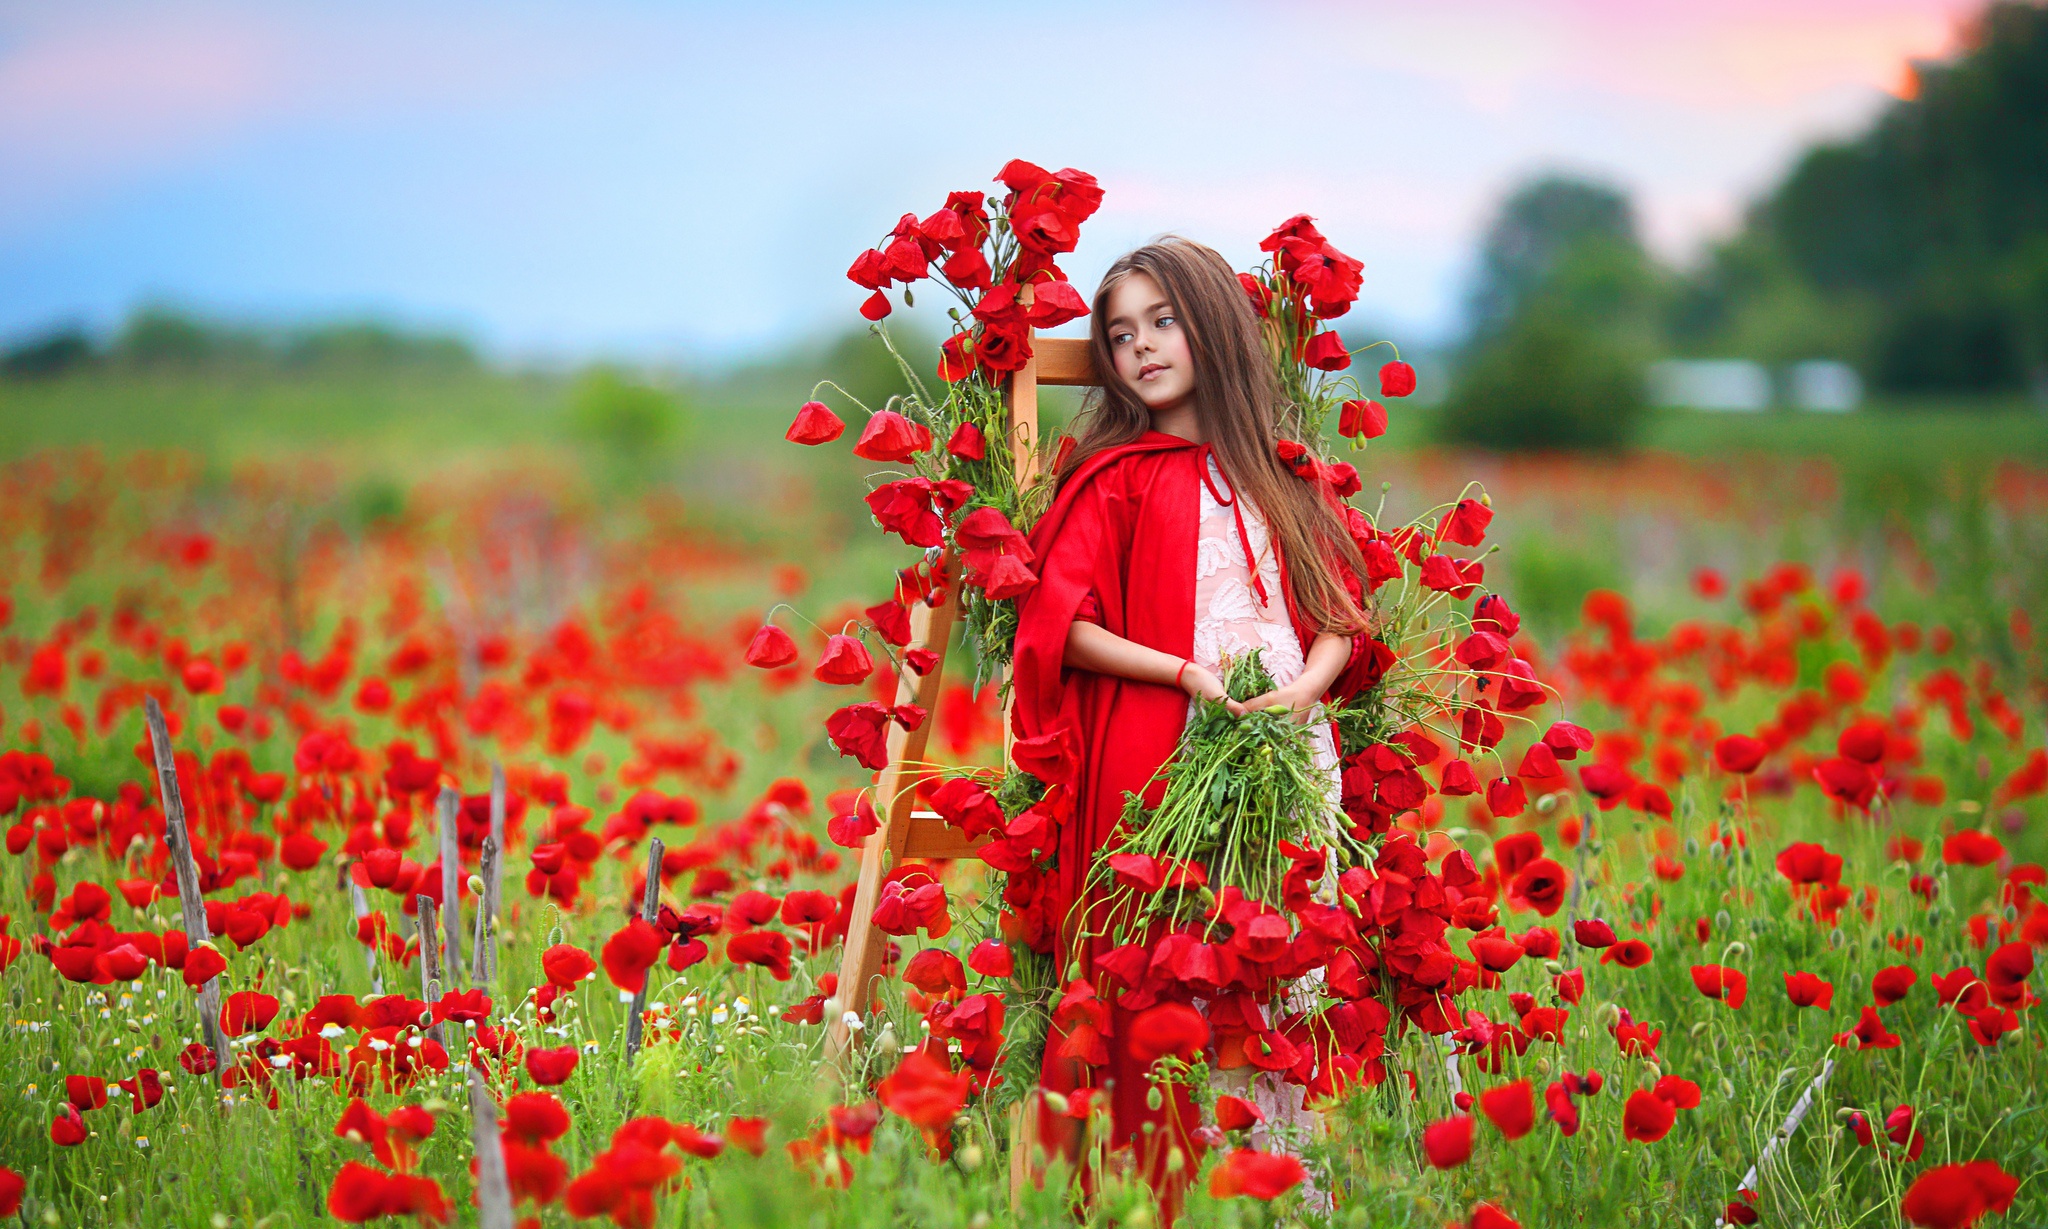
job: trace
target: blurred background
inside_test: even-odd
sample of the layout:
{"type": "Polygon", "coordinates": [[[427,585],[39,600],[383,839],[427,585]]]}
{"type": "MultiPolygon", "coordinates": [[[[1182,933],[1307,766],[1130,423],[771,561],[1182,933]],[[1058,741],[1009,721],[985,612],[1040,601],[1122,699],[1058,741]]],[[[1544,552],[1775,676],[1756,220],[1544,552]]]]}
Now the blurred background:
{"type": "MultiPolygon", "coordinates": [[[[1339,325],[1350,346],[1391,339],[1423,375],[1361,467],[1404,518],[1483,480],[1503,509],[1494,575],[1543,630],[1568,627],[1587,591],[1611,587],[1672,618],[1782,559],[1856,573],[1905,612],[1949,619],[1992,651],[2020,651],[2021,615],[2048,591],[2048,7],[1972,0],[1464,0],[1434,5],[1304,3],[916,5],[78,3],[0,8],[0,428],[12,548],[56,577],[83,575],[115,494],[153,490],[150,517],[203,533],[270,518],[283,558],[476,507],[449,541],[528,542],[562,590],[516,617],[537,627],[576,599],[563,534],[599,555],[622,507],[662,509],[659,525],[802,566],[774,583],[783,595],[875,595],[898,560],[860,518],[861,465],[780,442],[791,412],[826,377],[873,405],[900,385],[843,270],[905,212],[930,213],[951,189],[980,189],[1010,156],[1094,172],[1107,198],[1067,267],[1085,288],[1121,251],[1169,230],[1202,239],[1248,267],[1265,232],[1299,211],[1366,265],[1362,300],[1339,325]],[[176,478],[137,479],[137,457],[173,458],[176,478]]],[[[904,352],[928,364],[943,322],[923,307],[888,321],[904,352]]]]}

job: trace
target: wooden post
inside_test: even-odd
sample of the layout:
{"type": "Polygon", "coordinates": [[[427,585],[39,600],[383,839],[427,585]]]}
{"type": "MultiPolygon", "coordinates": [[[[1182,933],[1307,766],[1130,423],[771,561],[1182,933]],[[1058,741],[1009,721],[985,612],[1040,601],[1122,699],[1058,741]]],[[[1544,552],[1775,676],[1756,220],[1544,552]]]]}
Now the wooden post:
{"type": "Polygon", "coordinates": [[[468,1068],[468,1095],[471,1112],[474,1153],[477,1164],[477,1194],[479,1209],[478,1229],[511,1229],[514,1223],[513,1208],[501,1138],[497,1124],[496,1107],[479,1071],[472,1063],[468,1068]]]}
{"type": "MultiPolygon", "coordinates": [[[[375,994],[382,996],[384,992],[376,944],[365,945],[366,969],[372,981],[372,987],[375,994]]],[[[363,888],[351,878],[348,884],[351,893],[353,912],[359,922],[371,913],[363,888]]]]}
{"type": "Polygon", "coordinates": [[[495,919],[497,900],[498,848],[494,837],[485,836],[480,853],[480,877],[484,885],[476,915],[470,969],[471,987],[482,988],[492,984],[495,972],[495,946],[496,940],[495,919]]]}
{"type": "MultiPolygon", "coordinates": [[[[439,947],[440,940],[438,911],[431,897],[420,893],[416,898],[420,947],[422,992],[430,1013],[440,997],[452,987],[443,979],[439,947]]],[[[445,1044],[443,1025],[437,1019],[428,1028],[428,1034],[435,1042],[445,1044]]]]}
{"type": "Polygon", "coordinates": [[[439,838],[443,894],[441,903],[447,971],[449,975],[448,989],[463,979],[463,966],[459,899],[463,877],[457,827],[460,796],[453,788],[443,786],[438,798],[439,838]]]}
{"type": "MultiPolygon", "coordinates": [[[[658,915],[660,886],[660,871],[664,848],[663,842],[657,837],[651,840],[641,914],[644,922],[653,926],[658,915]]],[[[643,1017],[648,996],[647,981],[653,973],[650,969],[632,1000],[627,1039],[626,1062],[629,1071],[642,1042],[644,1027],[643,1017]]]]}
{"type": "MultiPolygon", "coordinates": [[[[165,840],[171,854],[189,952],[209,939],[198,868],[193,855],[169,732],[161,707],[154,696],[145,697],[145,715],[165,816],[165,840]]],[[[220,978],[214,977],[199,988],[198,1001],[203,1037],[217,1059],[220,1078],[224,1085],[232,1064],[227,1040],[220,1027],[220,978]]]]}

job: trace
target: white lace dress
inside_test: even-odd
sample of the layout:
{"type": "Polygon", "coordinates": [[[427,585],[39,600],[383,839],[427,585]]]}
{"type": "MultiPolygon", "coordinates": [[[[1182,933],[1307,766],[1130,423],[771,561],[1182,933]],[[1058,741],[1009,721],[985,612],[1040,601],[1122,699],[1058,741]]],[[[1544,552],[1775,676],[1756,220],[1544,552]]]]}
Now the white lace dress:
{"type": "MultiPolygon", "coordinates": [[[[1255,649],[1263,650],[1264,665],[1278,686],[1293,682],[1305,669],[1304,653],[1290,620],[1281,586],[1281,568],[1261,515],[1248,500],[1238,501],[1214,458],[1209,457],[1207,479],[1200,488],[1200,517],[1197,555],[1193,660],[1221,675],[1224,662],[1255,649]],[[1247,545],[1256,564],[1256,573],[1246,557],[1247,545]]],[[[1212,1089],[1249,1100],[1264,1114],[1267,1121],[1251,1133],[1254,1147],[1298,1153],[1316,1129],[1319,1116],[1304,1107],[1304,1090],[1273,1074],[1247,1067],[1213,1073],[1212,1089]]],[[[1329,807],[1336,809],[1341,794],[1339,756],[1329,722],[1316,719],[1311,733],[1317,765],[1327,774],[1329,807]]],[[[1303,1009],[1317,997],[1315,985],[1297,985],[1288,992],[1289,1009],[1303,1009]]],[[[1317,1200],[1313,1180],[1305,1194],[1317,1200]]]]}

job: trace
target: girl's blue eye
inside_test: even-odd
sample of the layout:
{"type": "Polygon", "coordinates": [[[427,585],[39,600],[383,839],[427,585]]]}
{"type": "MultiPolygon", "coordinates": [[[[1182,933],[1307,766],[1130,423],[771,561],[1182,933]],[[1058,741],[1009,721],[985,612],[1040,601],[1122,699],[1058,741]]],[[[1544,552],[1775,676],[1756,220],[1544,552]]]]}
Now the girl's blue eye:
{"type": "Polygon", "coordinates": [[[1176,322],[1175,318],[1170,315],[1163,315],[1155,321],[1155,327],[1162,329],[1172,327],[1176,322]]]}

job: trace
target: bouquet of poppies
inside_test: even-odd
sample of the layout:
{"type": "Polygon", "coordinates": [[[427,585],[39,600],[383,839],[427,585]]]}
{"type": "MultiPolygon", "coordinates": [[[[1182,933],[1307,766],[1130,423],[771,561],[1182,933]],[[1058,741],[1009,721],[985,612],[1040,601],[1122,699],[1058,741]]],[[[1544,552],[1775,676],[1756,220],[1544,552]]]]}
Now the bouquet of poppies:
{"type": "MultiPolygon", "coordinates": [[[[866,501],[878,525],[925,554],[900,576],[894,605],[945,600],[959,583],[966,638],[977,660],[977,684],[1009,663],[1015,628],[1014,600],[1037,583],[1024,533],[1043,509],[1051,487],[1029,481],[1041,467],[1026,462],[1042,444],[1012,429],[1006,392],[1007,379],[1031,358],[1030,330],[1054,327],[1086,314],[1089,308],[1056,262],[1075,247],[1080,225],[1098,209],[1103,194],[1092,175],[1070,168],[1053,172],[1013,159],[997,175],[1005,193],[955,192],[928,217],[905,214],[877,246],[858,255],[847,275],[871,293],[860,309],[898,361],[908,390],[876,408],[848,398],[868,417],[852,450],[857,457],[903,468],[880,476],[866,501]],[[892,289],[912,305],[916,284],[928,278],[957,302],[947,311],[957,330],[944,342],[934,381],[904,362],[880,322],[893,311],[892,289]]],[[[812,445],[838,438],[845,424],[821,401],[804,405],[787,438],[812,445]]],[[[872,621],[885,642],[902,646],[907,625],[884,608],[872,621]]]]}
{"type": "MultiPolygon", "coordinates": [[[[1310,847],[1348,847],[1355,863],[1363,852],[1346,833],[1344,819],[1302,726],[1286,710],[1235,715],[1221,702],[1197,700],[1176,754],[1161,771],[1165,787],[1158,805],[1147,808],[1136,794],[1128,799],[1118,844],[1098,852],[1090,882],[1108,896],[1111,931],[1124,940],[1137,937],[1158,918],[1187,921],[1204,916],[1220,890],[1232,889],[1253,900],[1278,900],[1293,863],[1288,853],[1310,847]]],[[[1244,700],[1270,691],[1275,685],[1257,650],[1227,663],[1223,683],[1232,699],[1244,700]]]]}

